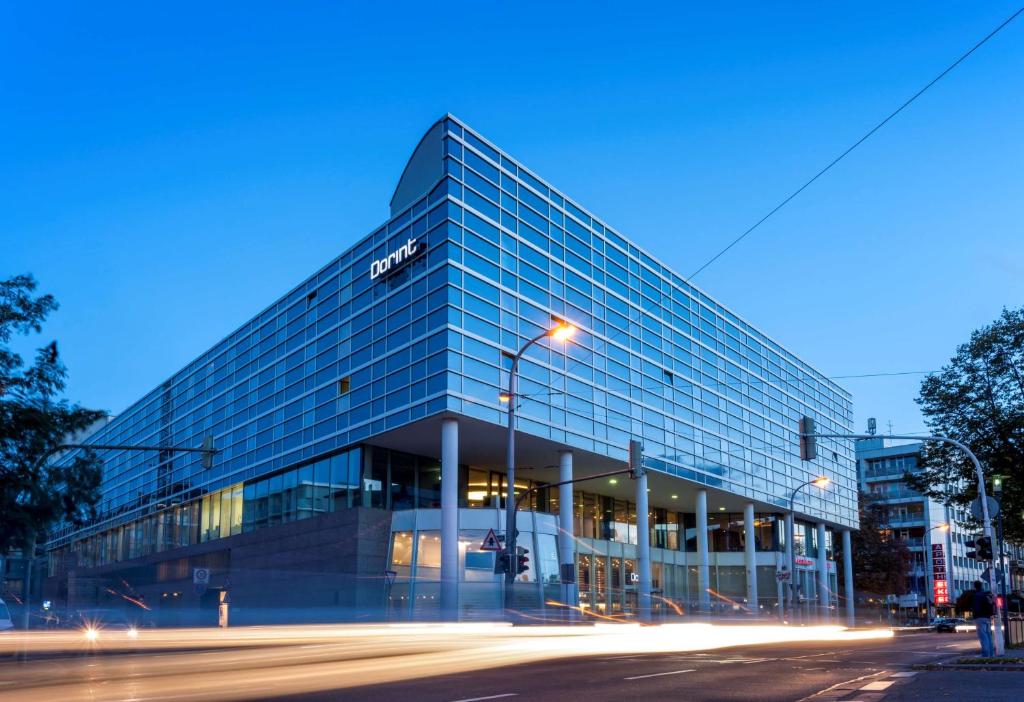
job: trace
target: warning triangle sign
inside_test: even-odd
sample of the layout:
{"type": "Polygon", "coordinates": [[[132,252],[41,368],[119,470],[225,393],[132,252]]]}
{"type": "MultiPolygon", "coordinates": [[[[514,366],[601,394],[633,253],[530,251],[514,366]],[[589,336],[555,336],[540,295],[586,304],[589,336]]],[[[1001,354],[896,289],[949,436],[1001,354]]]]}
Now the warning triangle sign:
{"type": "Polygon", "coordinates": [[[487,551],[501,551],[502,547],[498,538],[493,529],[489,529],[480,547],[480,550],[487,551]]]}

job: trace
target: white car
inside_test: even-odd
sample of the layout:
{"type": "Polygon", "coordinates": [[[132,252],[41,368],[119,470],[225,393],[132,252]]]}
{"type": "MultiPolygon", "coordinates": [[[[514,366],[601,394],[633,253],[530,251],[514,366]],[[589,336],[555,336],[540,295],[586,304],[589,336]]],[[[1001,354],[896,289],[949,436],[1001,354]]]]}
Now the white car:
{"type": "MultiPolygon", "coordinates": [[[[957,624],[954,630],[958,633],[974,633],[976,630],[976,624],[972,621],[966,621],[966,622],[957,624]]],[[[994,630],[994,623],[990,619],[990,628],[994,630]]]]}
{"type": "Polygon", "coordinates": [[[0,598],[0,633],[12,631],[14,630],[14,626],[9,609],[4,601],[0,598]]]}

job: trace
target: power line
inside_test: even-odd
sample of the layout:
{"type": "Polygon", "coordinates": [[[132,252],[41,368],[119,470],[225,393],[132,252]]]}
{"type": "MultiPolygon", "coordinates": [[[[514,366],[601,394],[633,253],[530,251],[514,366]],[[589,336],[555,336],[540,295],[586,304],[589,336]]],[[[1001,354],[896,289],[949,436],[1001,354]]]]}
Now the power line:
{"type": "Polygon", "coordinates": [[[830,376],[829,379],[840,379],[863,378],[894,376],[917,375],[927,375],[939,372],[940,371],[906,371],[904,372],[887,372],[862,374],[846,375],[830,376]]]}
{"type": "Polygon", "coordinates": [[[690,275],[690,279],[694,278],[776,213],[868,139],[966,59],[1011,22],[1024,11],[1024,7],[1021,7],[949,66],[879,123],[812,177],[759,220],[711,258],[690,275]]]}

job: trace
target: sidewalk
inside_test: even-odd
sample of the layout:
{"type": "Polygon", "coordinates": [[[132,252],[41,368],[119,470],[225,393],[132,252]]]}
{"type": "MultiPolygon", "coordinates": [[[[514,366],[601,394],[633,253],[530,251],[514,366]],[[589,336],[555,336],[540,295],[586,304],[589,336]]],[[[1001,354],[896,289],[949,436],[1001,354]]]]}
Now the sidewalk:
{"type": "Polygon", "coordinates": [[[983,658],[976,650],[968,654],[961,653],[936,662],[915,667],[920,670],[961,670],[1019,672],[1024,672],[1024,648],[1012,648],[1006,650],[1003,656],[991,658],[983,658]]]}

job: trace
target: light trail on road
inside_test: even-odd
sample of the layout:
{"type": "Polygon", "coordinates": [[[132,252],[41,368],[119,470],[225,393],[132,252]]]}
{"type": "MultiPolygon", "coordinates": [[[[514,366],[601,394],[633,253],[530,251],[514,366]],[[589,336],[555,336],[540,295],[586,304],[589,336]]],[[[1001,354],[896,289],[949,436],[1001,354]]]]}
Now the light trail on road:
{"type": "Polygon", "coordinates": [[[92,642],[81,631],[38,632],[0,637],[0,654],[10,659],[0,665],[0,700],[89,702],[188,699],[247,700],[393,682],[466,672],[484,668],[584,656],[696,651],[744,645],[814,641],[855,641],[892,637],[889,629],[848,630],[835,626],[801,627],[750,625],[670,624],[646,627],[634,624],[516,627],[503,623],[278,626],[219,629],[142,630],[132,639],[125,631],[102,630],[92,642]],[[27,660],[10,661],[16,654],[27,660]]]}

